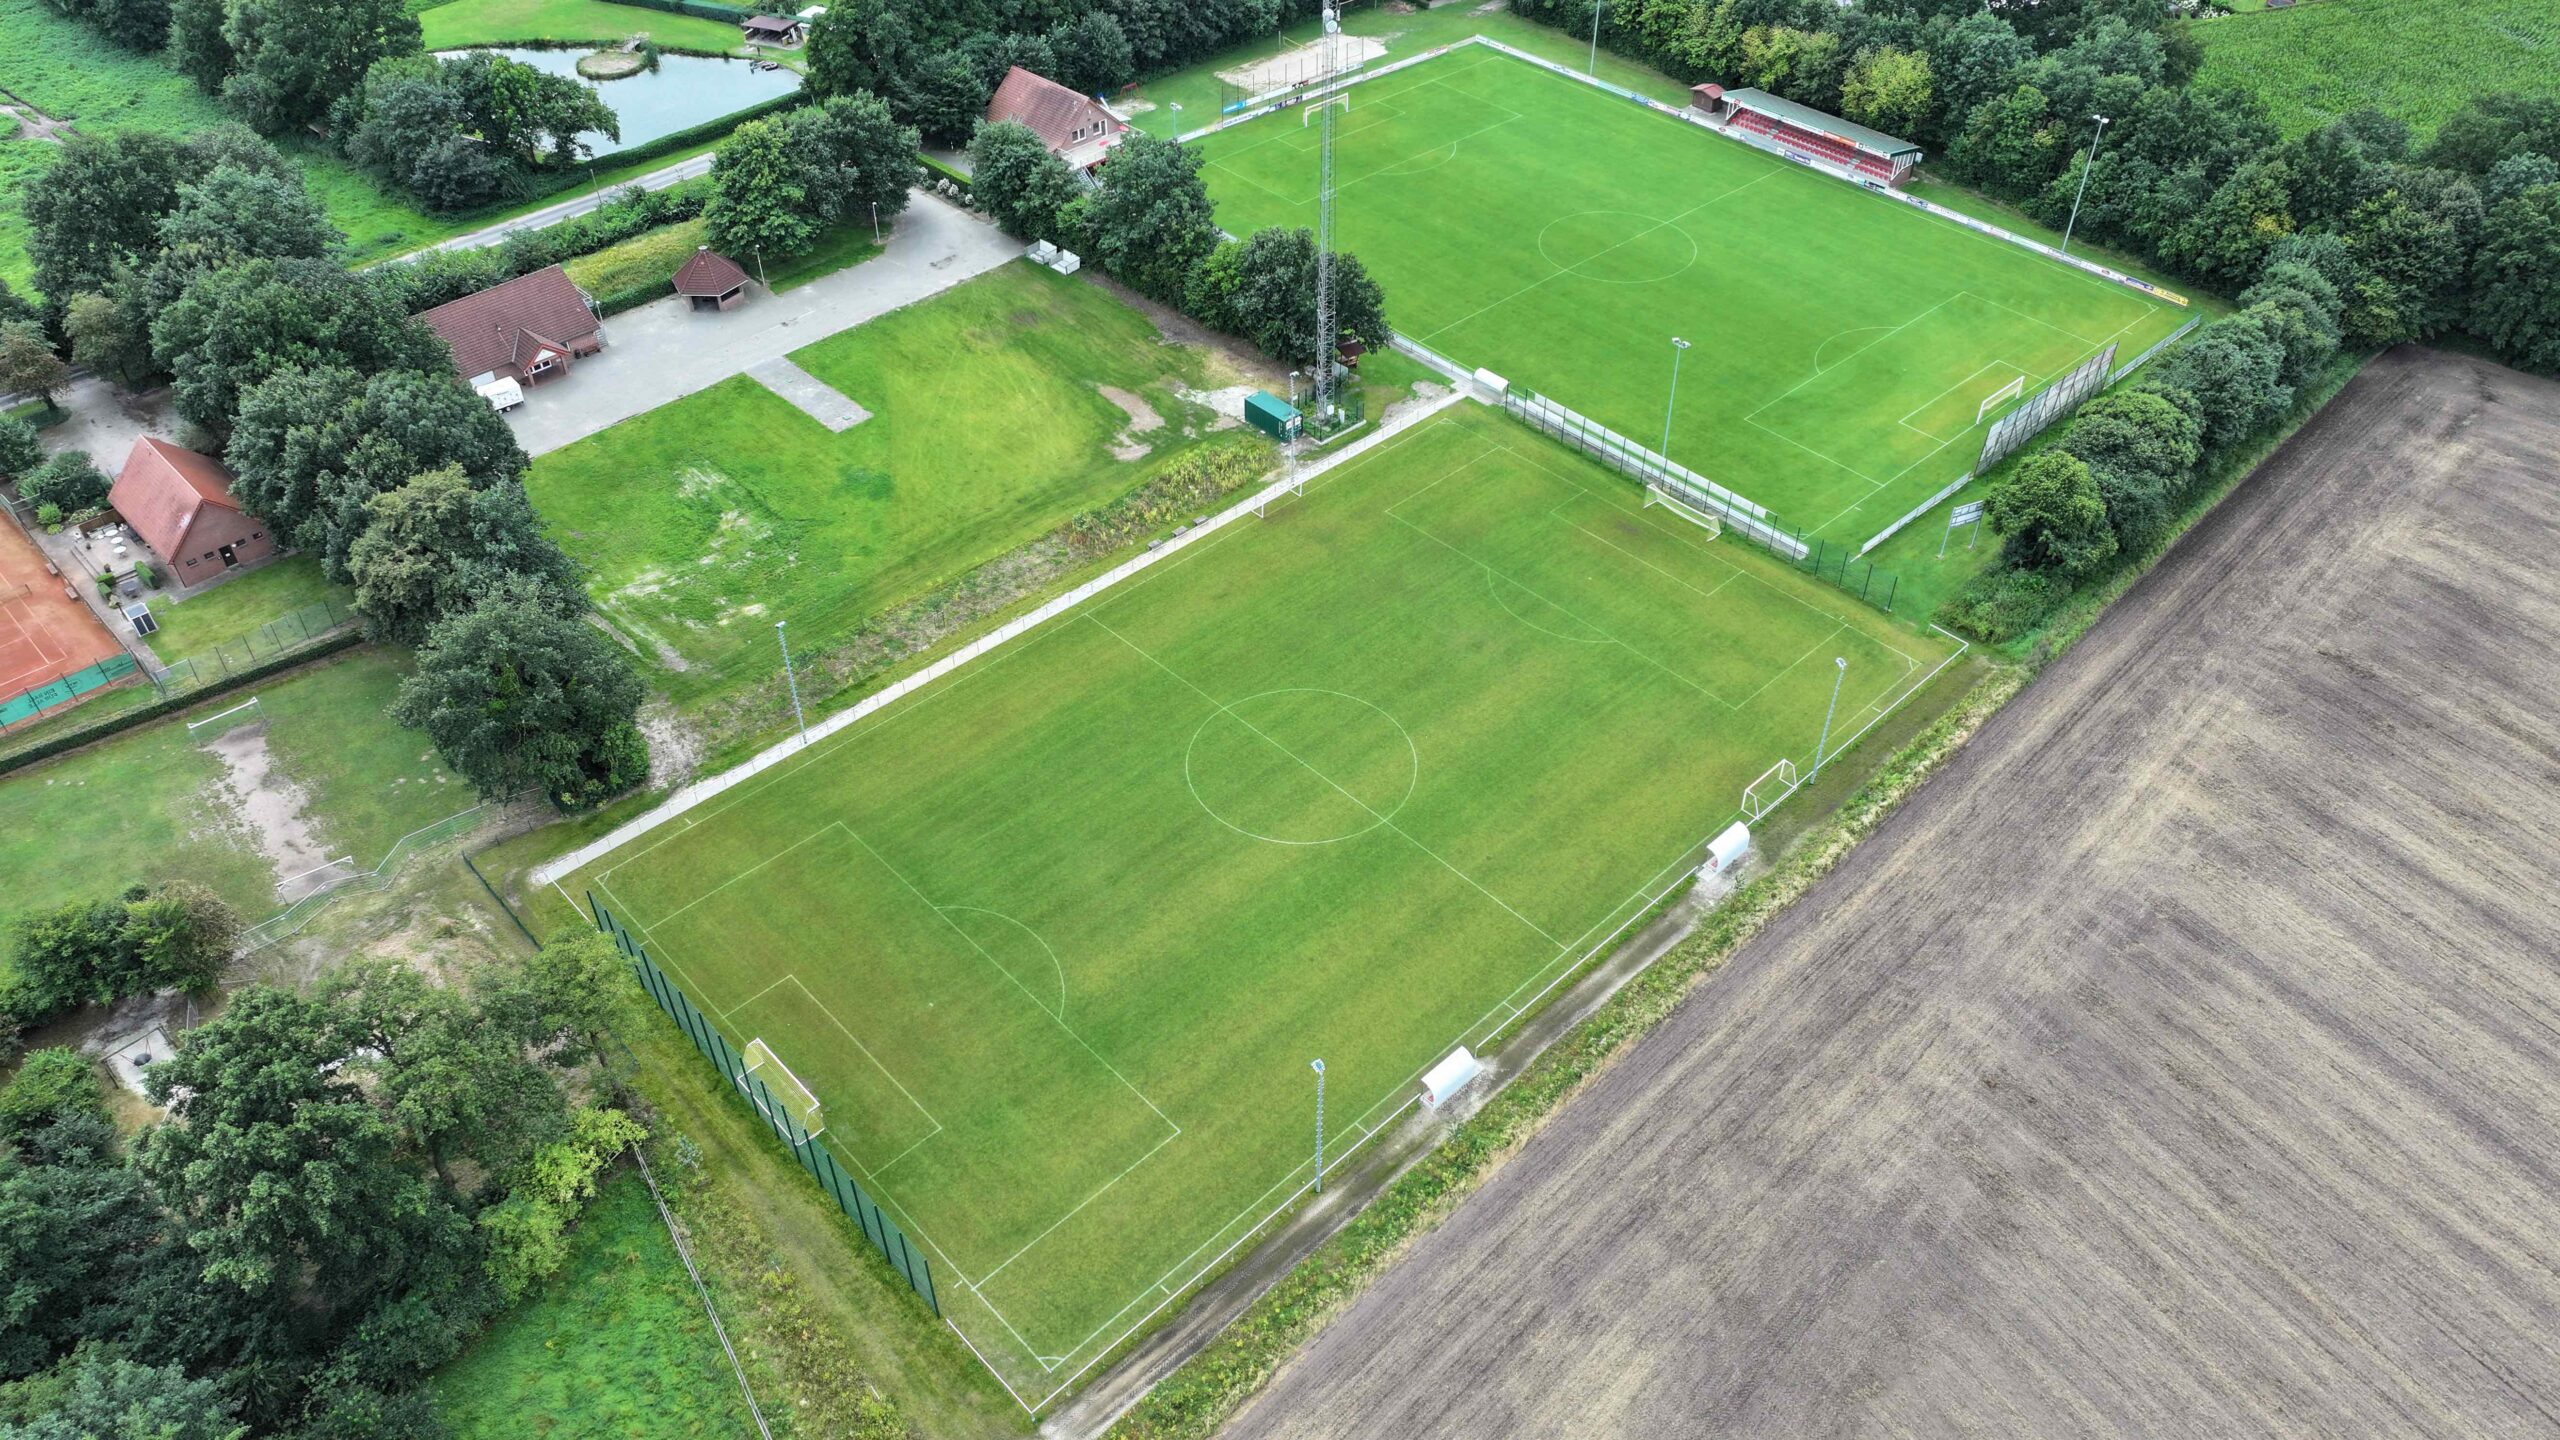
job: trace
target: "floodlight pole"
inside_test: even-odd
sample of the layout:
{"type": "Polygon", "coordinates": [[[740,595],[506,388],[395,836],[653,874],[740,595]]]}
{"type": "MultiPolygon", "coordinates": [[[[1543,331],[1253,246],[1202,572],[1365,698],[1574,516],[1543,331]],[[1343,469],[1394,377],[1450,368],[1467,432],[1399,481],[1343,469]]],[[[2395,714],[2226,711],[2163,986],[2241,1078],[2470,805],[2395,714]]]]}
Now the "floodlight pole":
{"type": "Polygon", "coordinates": [[[875,245],[882,243],[880,238],[879,219],[877,212],[877,202],[870,202],[871,219],[875,235],[875,245]]]}
{"type": "Polygon", "coordinates": [[[787,681],[800,735],[805,744],[808,738],[804,715],[796,684],[796,677],[787,643],[785,628],[787,621],[777,621],[775,626],[785,668],[787,681]]]}
{"type": "Polygon", "coordinates": [[[2075,199],[2061,246],[2062,253],[2067,254],[2072,233],[2076,226],[2076,218],[2089,181],[2105,126],[2110,118],[2098,113],[2093,117],[2097,123],[2080,184],[2075,194],[2075,199]]]}
{"type": "Polygon", "coordinates": [[[1818,778],[1826,757],[1828,733],[1833,721],[1842,683],[1845,679],[1846,663],[1845,657],[1835,657],[1835,683],[1818,744],[1812,774],[1807,783],[1818,778]]]}
{"type": "Polygon", "coordinates": [[[1670,393],[1666,403],[1666,414],[1661,454],[1666,465],[1671,462],[1668,451],[1672,431],[1673,409],[1676,404],[1677,379],[1682,355],[1690,346],[1690,342],[1675,336],[1670,340],[1674,350],[1674,361],[1671,373],[1670,393]]]}
{"type": "Polygon", "coordinates": [[[1603,5],[1601,0],[1594,0],[1594,8],[1590,46],[1590,56],[1587,66],[1587,73],[1596,75],[1596,51],[1603,5]]]}
{"type": "Polygon", "coordinates": [[[1321,1058],[1312,1061],[1311,1066],[1316,1077],[1316,1109],[1314,1175],[1314,1189],[1317,1194],[1322,1194],[1323,1144],[1323,1104],[1325,1065],[1321,1058]]]}

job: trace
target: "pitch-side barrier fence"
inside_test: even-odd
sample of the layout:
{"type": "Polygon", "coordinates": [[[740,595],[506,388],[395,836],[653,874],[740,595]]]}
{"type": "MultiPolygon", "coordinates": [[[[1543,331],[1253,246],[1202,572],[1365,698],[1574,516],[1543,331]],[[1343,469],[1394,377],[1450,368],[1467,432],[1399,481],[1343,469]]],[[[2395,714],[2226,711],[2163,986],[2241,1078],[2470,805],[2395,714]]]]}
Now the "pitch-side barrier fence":
{"type": "Polygon", "coordinates": [[[928,1258],[816,1137],[808,1133],[758,1076],[748,1071],[742,1051],[730,1042],[656,964],[641,943],[589,892],[586,900],[597,928],[616,943],[644,988],[784,1144],[808,1172],[939,1318],[942,1314],[928,1258]]]}
{"type": "Polygon", "coordinates": [[[412,832],[395,842],[380,863],[371,869],[334,876],[275,915],[243,932],[238,955],[249,955],[290,937],[306,927],[321,910],[347,894],[377,892],[389,888],[400,871],[422,851],[476,832],[514,801],[485,802],[412,832]]]}

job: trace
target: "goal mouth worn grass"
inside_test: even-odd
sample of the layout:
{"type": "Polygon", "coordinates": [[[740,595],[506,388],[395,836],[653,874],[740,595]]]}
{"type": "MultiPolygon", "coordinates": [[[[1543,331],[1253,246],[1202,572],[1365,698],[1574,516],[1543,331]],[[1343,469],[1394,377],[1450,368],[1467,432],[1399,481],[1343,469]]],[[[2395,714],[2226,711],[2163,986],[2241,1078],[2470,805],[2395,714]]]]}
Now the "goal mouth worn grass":
{"type": "MultiPolygon", "coordinates": [[[[2029,393],[2111,343],[2135,355],[2187,318],[2178,307],[1677,120],[1481,44],[1356,84],[1336,129],[1337,235],[1382,284],[1400,332],[1468,367],[1485,367],[1651,446],[1665,433],[1675,335],[1690,342],[1669,429],[1669,457],[1763,504],[1805,536],[1855,547],[1971,469],[1993,409],[1983,402],[2015,383],[2029,393]]],[[[1318,177],[1317,139],[1284,112],[1193,139],[1225,229],[1312,225],[1318,177]]],[[[1915,614],[1952,587],[1921,573],[1915,614]]]]}
{"type": "Polygon", "coordinates": [[[931,1261],[942,1311],[1027,1407],[1039,1409],[1249,1239],[1312,1180],[1313,1058],[1327,1063],[1327,1166],[1404,1113],[1422,1073],[1459,1043],[1480,1051],[1692,868],[1774,760],[1810,760],[1838,685],[1833,746],[1909,695],[1957,650],[1795,573],[1784,563],[1645,503],[1642,490],[1492,411],[1465,405],[1416,425],[1123,585],[561,880],[566,894],[595,893],[723,1031],[764,1041],[824,1108],[825,1143],[931,1261]]]}

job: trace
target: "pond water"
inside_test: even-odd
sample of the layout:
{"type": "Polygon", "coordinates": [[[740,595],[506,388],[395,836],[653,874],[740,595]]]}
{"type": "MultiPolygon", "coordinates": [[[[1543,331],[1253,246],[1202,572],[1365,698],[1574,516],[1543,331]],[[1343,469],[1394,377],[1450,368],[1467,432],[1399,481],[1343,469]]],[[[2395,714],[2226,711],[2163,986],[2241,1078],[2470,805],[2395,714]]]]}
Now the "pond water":
{"type": "Polygon", "coordinates": [[[583,137],[601,158],[794,92],[802,81],[789,67],[757,72],[748,60],[672,54],[662,55],[659,69],[599,83],[577,75],[576,63],[588,50],[489,47],[491,52],[550,74],[572,77],[595,90],[619,116],[622,134],[618,143],[594,133],[583,137]]]}

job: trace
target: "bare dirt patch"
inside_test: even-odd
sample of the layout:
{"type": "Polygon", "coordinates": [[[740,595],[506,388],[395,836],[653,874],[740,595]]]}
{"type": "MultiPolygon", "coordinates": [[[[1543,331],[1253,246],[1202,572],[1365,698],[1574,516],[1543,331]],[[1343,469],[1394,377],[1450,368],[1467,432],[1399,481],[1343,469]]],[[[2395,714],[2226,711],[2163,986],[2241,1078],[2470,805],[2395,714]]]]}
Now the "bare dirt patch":
{"type": "Polygon", "coordinates": [[[1123,462],[1131,462],[1142,458],[1151,452],[1153,446],[1135,437],[1163,428],[1165,422],[1143,396],[1115,386],[1098,384],[1096,389],[1128,417],[1128,422],[1109,444],[1110,453],[1123,462]]]}
{"type": "Polygon", "coordinates": [[[1579,1098],[1279,1377],[1227,1435],[2494,1435],[2550,1433],[2560,1354],[2543,1341],[2560,1317],[2560,974],[2560,645],[2560,480],[2560,386],[2460,356],[2404,349],[2376,362],[1856,852],[1579,1098]]]}
{"type": "Polygon", "coordinates": [[[253,724],[232,729],[204,743],[223,762],[235,813],[253,844],[270,863],[279,882],[278,898],[289,903],[320,887],[329,877],[319,869],[331,860],[307,811],[308,796],[300,785],[279,773],[269,752],[265,725],[253,724]]]}

